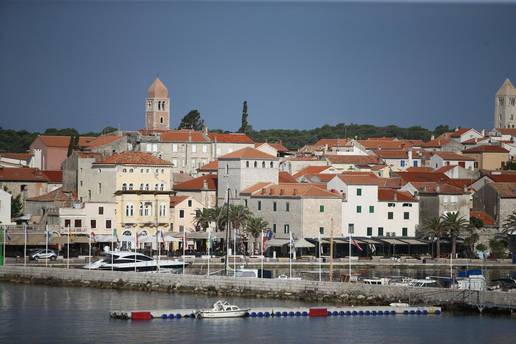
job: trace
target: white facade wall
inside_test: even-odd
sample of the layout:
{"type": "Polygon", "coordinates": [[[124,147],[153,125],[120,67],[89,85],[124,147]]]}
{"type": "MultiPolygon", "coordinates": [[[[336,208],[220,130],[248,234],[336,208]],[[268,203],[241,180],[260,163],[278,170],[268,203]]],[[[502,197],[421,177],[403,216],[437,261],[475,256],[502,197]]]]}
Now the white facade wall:
{"type": "Polygon", "coordinates": [[[11,224],[11,197],[12,197],[10,193],[0,189],[0,224],[11,224]]]}
{"type": "Polygon", "coordinates": [[[212,145],[212,149],[214,153],[214,160],[221,156],[237,151],[241,149],[249,147],[254,148],[255,144],[253,143],[227,143],[213,142],[212,145]]]}
{"type": "Polygon", "coordinates": [[[116,213],[115,215],[116,204],[112,202],[85,202],[82,206],[67,208],[58,208],[58,224],[61,230],[67,231],[69,226],[71,232],[89,233],[93,232],[96,234],[111,234],[116,225],[116,213]]]}
{"type": "Polygon", "coordinates": [[[475,161],[471,161],[445,160],[437,155],[433,155],[430,159],[430,167],[435,168],[433,169],[438,168],[445,166],[452,165],[459,165],[459,163],[464,163],[464,168],[472,170],[474,167],[475,161]]]}

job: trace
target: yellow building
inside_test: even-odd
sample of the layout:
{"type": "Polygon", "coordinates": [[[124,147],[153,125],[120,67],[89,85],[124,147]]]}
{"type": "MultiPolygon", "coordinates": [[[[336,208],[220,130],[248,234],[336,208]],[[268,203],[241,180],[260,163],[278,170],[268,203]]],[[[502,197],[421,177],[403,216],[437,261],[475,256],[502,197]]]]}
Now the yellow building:
{"type": "Polygon", "coordinates": [[[493,170],[497,170],[502,169],[504,164],[509,160],[509,151],[501,146],[493,145],[483,145],[474,147],[464,150],[463,155],[471,157],[475,159],[475,167],[480,169],[493,170]]]}

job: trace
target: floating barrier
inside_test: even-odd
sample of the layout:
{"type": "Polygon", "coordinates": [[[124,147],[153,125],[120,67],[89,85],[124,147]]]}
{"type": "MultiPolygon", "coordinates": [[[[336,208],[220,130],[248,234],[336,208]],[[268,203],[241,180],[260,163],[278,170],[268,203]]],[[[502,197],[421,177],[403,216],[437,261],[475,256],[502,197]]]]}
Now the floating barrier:
{"type": "MultiPolygon", "coordinates": [[[[440,307],[430,307],[426,306],[422,307],[408,306],[355,306],[339,307],[314,307],[306,308],[300,307],[296,308],[276,307],[263,307],[250,309],[247,316],[253,318],[274,318],[307,317],[334,317],[357,316],[371,316],[402,315],[439,315],[442,311],[440,307]]],[[[110,312],[110,317],[116,319],[129,319],[137,321],[141,320],[162,319],[194,319],[197,310],[193,309],[170,309],[168,310],[150,310],[114,311],[110,312]]]]}

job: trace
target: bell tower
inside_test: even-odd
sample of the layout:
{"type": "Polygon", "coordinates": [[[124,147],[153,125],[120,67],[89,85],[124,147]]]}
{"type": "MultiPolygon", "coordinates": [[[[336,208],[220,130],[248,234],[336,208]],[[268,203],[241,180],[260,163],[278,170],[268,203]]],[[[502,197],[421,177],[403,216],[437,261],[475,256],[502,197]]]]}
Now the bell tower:
{"type": "Polygon", "coordinates": [[[170,101],[168,93],[168,90],[159,78],[156,78],[150,86],[147,93],[145,108],[146,109],[145,116],[145,128],[148,130],[169,130],[170,126],[170,101]]]}

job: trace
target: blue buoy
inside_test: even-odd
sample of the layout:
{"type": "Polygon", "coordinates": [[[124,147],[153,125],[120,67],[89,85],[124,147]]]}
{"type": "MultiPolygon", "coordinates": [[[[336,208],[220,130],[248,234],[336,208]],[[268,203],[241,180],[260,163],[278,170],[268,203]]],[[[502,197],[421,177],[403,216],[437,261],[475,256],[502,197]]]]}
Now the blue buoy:
{"type": "Polygon", "coordinates": [[[427,313],[429,312],[425,309],[421,312],[425,315],[429,314],[427,313]]]}
{"type": "Polygon", "coordinates": [[[395,315],[397,313],[393,310],[391,310],[390,313],[391,315],[395,315]]]}
{"type": "Polygon", "coordinates": [[[161,317],[163,319],[167,319],[167,314],[162,314],[161,317]]]}
{"type": "Polygon", "coordinates": [[[347,316],[350,316],[351,314],[351,310],[350,312],[349,310],[345,312],[347,316]]]}
{"type": "Polygon", "coordinates": [[[168,317],[170,319],[174,319],[175,317],[175,315],[173,314],[169,314],[168,317]]]}
{"type": "Polygon", "coordinates": [[[288,317],[288,312],[284,311],[282,314],[282,316],[286,317],[287,315],[288,317]]]}
{"type": "Polygon", "coordinates": [[[383,315],[383,311],[381,310],[379,310],[378,313],[378,315],[383,315]]]}
{"type": "Polygon", "coordinates": [[[365,315],[370,315],[371,314],[369,310],[366,310],[365,313],[365,315]]]}
{"type": "Polygon", "coordinates": [[[439,310],[435,310],[434,314],[439,314],[442,312],[439,310]]]}
{"type": "Polygon", "coordinates": [[[251,312],[250,316],[252,317],[256,317],[257,316],[256,312],[251,312]]]}
{"type": "Polygon", "coordinates": [[[276,312],[275,311],[274,316],[281,317],[282,313],[280,312],[276,312]]]}
{"type": "Polygon", "coordinates": [[[338,316],[340,314],[336,311],[333,311],[332,315],[334,316],[338,316]]]}
{"type": "Polygon", "coordinates": [[[360,315],[364,315],[364,312],[363,311],[359,311],[358,314],[360,315]]]}
{"type": "Polygon", "coordinates": [[[300,311],[296,311],[295,314],[295,316],[301,316],[301,312],[300,311]]]}
{"type": "Polygon", "coordinates": [[[345,314],[345,312],[344,311],[340,311],[339,314],[340,316],[344,316],[345,314]]]}
{"type": "Polygon", "coordinates": [[[262,312],[258,312],[257,315],[259,317],[263,317],[264,314],[262,312]]]}
{"type": "Polygon", "coordinates": [[[410,314],[415,314],[416,312],[414,310],[410,310],[410,314]]]}
{"type": "Polygon", "coordinates": [[[287,314],[290,316],[294,316],[296,314],[292,311],[291,311],[287,314]]]}
{"type": "Polygon", "coordinates": [[[417,309],[419,310],[416,310],[416,314],[420,315],[421,314],[422,314],[421,310],[417,309]]]}
{"type": "Polygon", "coordinates": [[[410,311],[406,310],[403,312],[405,315],[409,314],[409,312],[410,311]]]}
{"type": "Polygon", "coordinates": [[[177,315],[175,316],[177,319],[181,319],[182,315],[181,317],[181,314],[177,313],[179,314],[175,314],[177,315]]]}
{"type": "Polygon", "coordinates": [[[308,312],[304,311],[302,312],[302,316],[308,316],[309,315],[308,312]]]}
{"type": "Polygon", "coordinates": [[[270,317],[270,313],[269,312],[265,312],[264,315],[266,317],[270,317]]]}
{"type": "Polygon", "coordinates": [[[332,316],[332,312],[330,311],[328,311],[328,316],[332,316]]]}
{"type": "Polygon", "coordinates": [[[357,311],[352,311],[352,315],[356,316],[358,314],[357,311]]]}
{"type": "Polygon", "coordinates": [[[374,316],[378,315],[376,314],[378,313],[374,310],[370,313],[374,316]]]}

